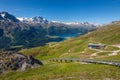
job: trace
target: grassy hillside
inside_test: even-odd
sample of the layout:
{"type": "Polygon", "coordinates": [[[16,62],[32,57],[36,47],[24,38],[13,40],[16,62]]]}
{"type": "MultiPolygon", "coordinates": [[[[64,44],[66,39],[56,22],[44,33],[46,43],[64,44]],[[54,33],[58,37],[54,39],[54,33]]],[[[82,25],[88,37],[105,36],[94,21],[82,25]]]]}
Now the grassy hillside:
{"type": "Polygon", "coordinates": [[[108,27],[104,27],[97,30],[93,32],[92,32],[84,37],[84,38],[88,38],[92,41],[94,41],[103,43],[108,44],[120,44],[120,22],[116,23],[114,23],[109,25],[105,25],[108,27]]]}
{"type": "MultiPolygon", "coordinates": [[[[112,45],[120,45],[120,24],[116,23],[113,24],[111,24],[101,28],[95,31],[91,32],[90,32],[87,34],[76,38],[72,38],[68,40],[62,41],[64,42],[54,43],[50,43],[47,45],[43,47],[31,48],[33,49],[25,50],[20,51],[27,55],[32,55],[40,59],[45,60],[50,58],[61,57],[66,57],[79,58],[104,58],[109,57],[105,55],[112,54],[113,52],[111,51],[115,51],[120,49],[119,48],[115,46],[112,45]],[[100,51],[89,49],[88,46],[89,43],[101,43],[106,45],[107,47],[103,50],[102,51],[104,52],[99,52],[100,51]],[[99,54],[98,55],[100,56],[94,56],[92,57],[92,53],[93,54],[98,52],[99,54]]],[[[118,53],[117,57],[119,55],[118,53]]]]}
{"type": "Polygon", "coordinates": [[[12,72],[5,74],[4,74],[1,76],[0,77],[1,80],[98,80],[96,79],[103,80],[118,80],[120,79],[119,74],[120,76],[120,68],[112,66],[104,65],[93,64],[89,64],[73,63],[49,63],[51,64],[47,64],[42,67],[34,69],[29,70],[25,72],[12,72]]]}
{"type": "Polygon", "coordinates": [[[87,80],[98,80],[96,79],[103,80],[119,80],[120,78],[120,68],[116,66],[105,65],[97,64],[92,64],[74,63],[76,62],[68,63],[52,63],[47,61],[48,59],[55,58],[62,58],[66,57],[75,58],[79,58],[96,59],[105,60],[120,61],[120,47],[119,49],[120,43],[120,24],[118,23],[114,23],[101,28],[95,31],[89,33],[80,37],[74,38],[69,39],[62,42],[54,43],[50,43],[45,46],[41,47],[38,47],[30,49],[24,49],[19,52],[23,52],[26,55],[32,55],[37,58],[43,61],[44,62],[44,66],[34,69],[29,70],[25,72],[12,72],[6,73],[0,76],[0,79],[5,80],[87,80]],[[106,48],[101,50],[89,49],[88,46],[89,43],[101,43],[106,45],[106,48]],[[117,55],[113,55],[111,54],[114,54],[117,53],[117,55]],[[110,55],[112,55],[112,56],[108,56],[110,55]]]}

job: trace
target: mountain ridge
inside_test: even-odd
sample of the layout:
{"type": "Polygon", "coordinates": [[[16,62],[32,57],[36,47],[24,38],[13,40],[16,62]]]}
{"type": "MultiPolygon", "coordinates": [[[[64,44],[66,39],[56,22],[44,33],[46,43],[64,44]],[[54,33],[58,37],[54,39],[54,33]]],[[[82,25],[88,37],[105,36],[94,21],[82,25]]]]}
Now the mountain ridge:
{"type": "Polygon", "coordinates": [[[3,11],[1,12],[0,13],[0,20],[7,20],[8,21],[19,22],[19,20],[14,16],[8,13],[8,12],[3,11]]]}
{"type": "Polygon", "coordinates": [[[84,24],[80,23],[80,25],[67,25],[64,23],[57,23],[51,22],[46,19],[43,19],[45,18],[39,16],[31,18],[27,18],[21,19],[22,20],[21,22],[19,17],[19,19],[13,15],[12,15],[7,12],[3,11],[4,12],[0,12],[0,18],[1,16],[0,23],[0,32],[1,30],[0,36],[1,34],[0,38],[0,42],[4,44],[0,44],[0,49],[5,48],[10,48],[12,46],[21,46],[21,44],[24,48],[29,47],[33,47],[37,46],[44,45],[48,42],[55,41],[59,41],[63,40],[62,38],[58,37],[58,36],[58,35],[71,34],[75,34],[79,33],[84,34],[90,31],[97,29],[98,27],[92,24],[86,23],[84,24]],[[57,37],[53,37],[56,36],[57,36],[57,37]]]}
{"type": "Polygon", "coordinates": [[[100,24],[93,23],[85,22],[65,22],[55,21],[51,20],[49,21],[46,19],[40,16],[36,16],[31,18],[24,17],[26,18],[20,17],[18,17],[16,18],[22,22],[28,23],[29,22],[34,23],[38,23],[42,22],[50,24],[52,23],[56,23],[61,24],[68,25],[81,26],[87,26],[91,25],[98,26],[99,28],[100,24]]]}

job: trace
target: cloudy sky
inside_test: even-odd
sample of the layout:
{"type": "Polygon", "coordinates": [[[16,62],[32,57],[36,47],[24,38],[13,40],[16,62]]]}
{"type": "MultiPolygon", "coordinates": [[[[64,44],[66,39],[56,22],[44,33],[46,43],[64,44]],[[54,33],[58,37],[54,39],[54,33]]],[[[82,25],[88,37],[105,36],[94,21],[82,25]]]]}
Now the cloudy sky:
{"type": "Polygon", "coordinates": [[[27,17],[42,16],[47,19],[49,20],[53,20],[65,22],[83,22],[85,21],[99,23],[108,23],[115,20],[120,20],[120,0],[0,0],[0,12],[2,11],[6,11],[16,16],[21,17],[27,17]]]}

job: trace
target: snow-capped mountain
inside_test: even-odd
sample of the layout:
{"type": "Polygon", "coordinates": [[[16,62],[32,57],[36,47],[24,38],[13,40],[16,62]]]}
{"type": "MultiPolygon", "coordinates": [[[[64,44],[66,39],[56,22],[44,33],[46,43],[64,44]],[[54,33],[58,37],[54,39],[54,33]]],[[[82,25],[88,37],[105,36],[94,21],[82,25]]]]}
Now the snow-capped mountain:
{"type": "Polygon", "coordinates": [[[52,23],[56,23],[57,25],[57,23],[66,25],[71,26],[94,26],[98,27],[102,25],[100,24],[95,23],[83,22],[66,22],[54,21],[49,22],[52,23]]]}
{"type": "Polygon", "coordinates": [[[4,20],[8,21],[19,22],[30,24],[38,24],[36,25],[40,24],[44,25],[49,24],[55,26],[66,26],[64,25],[68,26],[81,27],[90,27],[88,26],[92,27],[91,26],[97,27],[98,25],[87,22],[67,22],[53,21],[49,21],[46,19],[40,16],[36,16],[31,18],[28,18],[16,17],[12,15],[7,12],[3,11],[4,12],[0,12],[0,20],[2,21],[6,21],[4,20]]]}
{"type": "Polygon", "coordinates": [[[20,22],[19,21],[16,17],[12,15],[7,12],[3,11],[4,12],[0,12],[0,20],[4,20],[16,22],[20,22]]]}
{"type": "Polygon", "coordinates": [[[69,26],[92,26],[90,25],[98,26],[98,24],[95,24],[87,22],[67,22],[53,21],[49,21],[46,19],[40,16],[38,16],[31,18],[26,18],[18,17],[16,18],[22,22],[27,23],[29,24],[34,23],[49,24],[61,24],[69,26]]]}
{"type": "Polygon", "coordinates": [[[77,22],[65,22],[55,21],[51,21],[51,23],[60,23],[68,25],[79,25],[83,23],[77,22]]]}
{"type": "Polygon", "coordinates": [[[33,19],[31,18],[26,18],[18,17],[16,18],[22,22],[26,22],[25,23],[29,22],[33,22],[33,19]]]}
{"type": "Polygon", "coordinates": [[[38,16],[32,18],[34,22],[42,23],[43,22],[47,23],[48,22],[45,18],[38,16]]]}
{"type": "Polygon", "coordinates": [[[22,22],[27,23],[48,23],[48,22],[45,18],[38,16],[31,18],[26,18],[18,17],[16,18],[22,22]]]}
{"type": "Polygon", "coordinates": [[[83,26],[81,27],[86,26],[96,26],[97,27],[101,25],[99,25],[94,23],[84,22],[67,22],[53,21],[49,21],[46,19],[40,16],[36,16],[31,18],[24,17],[26,18],[20,17],[16,17],[12,15],[7,12],[3,11],[4,12],[0,12],[0,20],[4,20],[16,22],[21,22],[29,24],[34,24],[32,23],[37,24],[35,23],[40,24],[56,24],[54,25],[59,24],[59,25],[62,24],[60,25],[74,26],[83,26]]]}
{"type": "Polygon", "coordinates": [[[55,36],[69,34],[75,34],[79,33],[84,34],[92,30],[94,30],[98,28],[93,24],[86,22],[82,23],[78,22],[65,22],[49,21],[47,20],[42,17],[38,16],[31,18],[27,18],[15,17],[15,16],[8,13],[9,12],[2,11],[4,12],[0,12],[0,39],[1,37],[0,43],[3,43],[4,41],[4,45],[2,44],[0,44],[0,49],[3,48],[7,48],[12,46],[23,45],[23,47],[33,47],[43,45],[47,43],[48,42],[54,41],[58,41],[62,40],[62,39],[58,37],[54,38],[48,36],[55,36]]]}

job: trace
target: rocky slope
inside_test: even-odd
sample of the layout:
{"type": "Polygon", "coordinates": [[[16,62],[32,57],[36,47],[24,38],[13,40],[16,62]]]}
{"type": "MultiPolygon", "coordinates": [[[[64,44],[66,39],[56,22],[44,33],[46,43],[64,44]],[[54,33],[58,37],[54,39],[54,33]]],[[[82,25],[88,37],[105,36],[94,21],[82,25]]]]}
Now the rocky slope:
{"type": "Polygon", "coordinates": [[[3,73],[8,70],[15,70],[24,71],[29,68],[33,68],[37,67],[41,65],[43,65],[42,62],[36,59],[31,56],[26,56],[22,54],[17,52],[7,51],[1,51],[0,54],[0,73],[3,73]]]}

